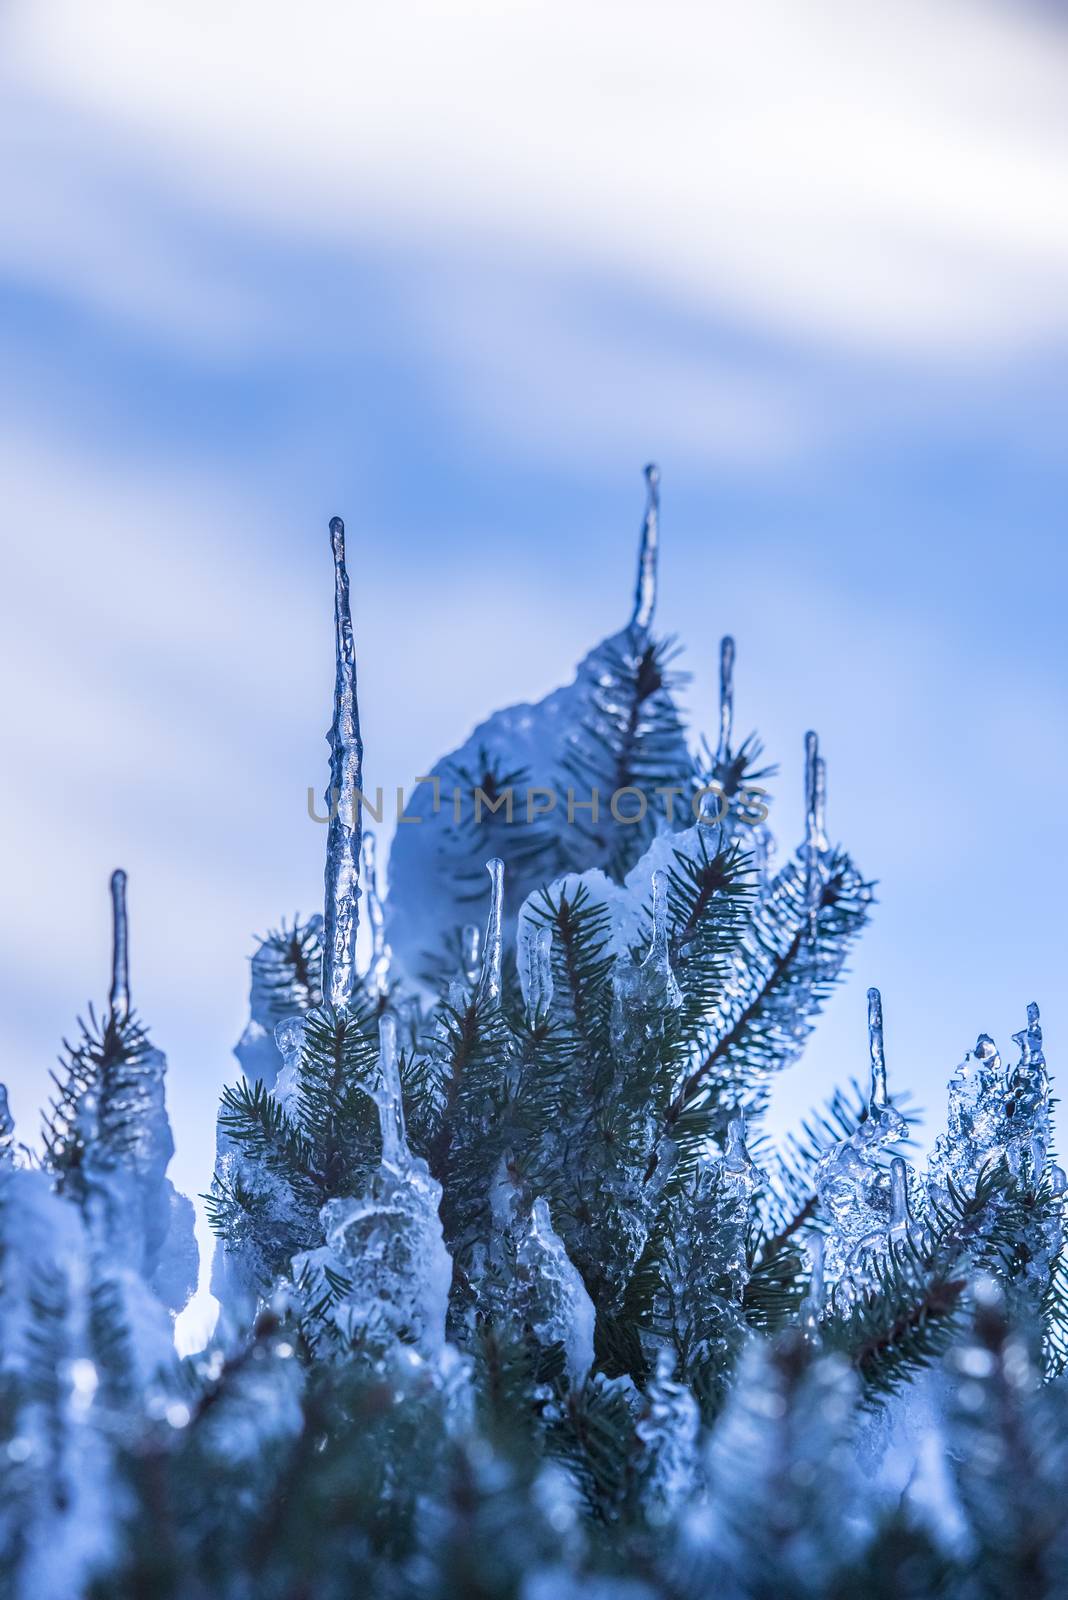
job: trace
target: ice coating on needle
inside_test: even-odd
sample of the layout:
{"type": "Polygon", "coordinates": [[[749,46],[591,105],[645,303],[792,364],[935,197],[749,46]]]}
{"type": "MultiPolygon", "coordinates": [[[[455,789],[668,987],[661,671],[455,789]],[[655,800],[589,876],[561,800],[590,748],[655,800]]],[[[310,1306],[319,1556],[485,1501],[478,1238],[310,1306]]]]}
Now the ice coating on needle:
{"type": "Polygon", "coordinates": [[[504,863],[498,858],[492,858],[486,865],[491,881],[491,896],[477,992],[477,998],[480,1004],[496,1005],[500,1003],[503,953],[503,926],[504,863]]]}
{"type": "Polygon", "coordinates": [[[385,937],[384,911],[378,890],[375,836],[368,829],[363,835],[361,846],[362,871],[371,933],[372,947],[367,977],[372,992],[379,996],[389,993],[390,953],[385,937]]]}
{"type": "Polygon", "coordinates": [[[527,1009],[531,1016],[545,1016],[551,1004],[554,990],[551,959],[552,941],[552,926],[537,923],[530,917],[520,923],[517,939],[517,964],[521,988],[527,1009]]]}
{"type": "Polygon", "coordinates": [[[126,899],[126,872],[117,868],[111,876],[110,885],[112,904],[112,976],[109,994],[109,1006],[112,1014],[118,1021],[125,1021],[130,1009],[128,954],[128,933],[126,899]]]}
{"type": "Polygon", "coordinates": [[[363,751],[358,708],[356,661],[345,556],[344,523],[338,516],[329,523],[335,571],[336,674],[333,721],[327,736],[331,751],[329,788],[327,798],[329,812],[325,890],[323,977],[324,1000],[338,1013],[348,1009],[356,987],[356,943],[359,917],[362,766],[363,751]]]}
{"type": "Polygon", "coordinates": [[[651,626],[657,597],[657,586],[659,495],[659,469],[651,462],[644,470],[647,487],[647,498],[640,543],[637,580],[631,626],[645,630],[651,626]]]}
{"type": "Polygon", "coordinates": [[[578,1271],[568,1256],[562,1240],[552,1226],[548,1203],[540,1196],[534,1202],[516,1252],[517,1271],[515,1284],[516,1308],[542,1349],[557,1343],[563,1344],[568,1373],[573,1384],[581,1384],[593,1364],[595,1309],[578,1271]]]}
{"type": "Polygon", "coordinates": [[[831,1147],[821,1158],[815,1171],[821,1208],[833,1225],[827,1239],[826,1268],[833,1276],[842,1273],[862,1241],[866,1243],[871,1235],[884,1236],[891,1216],[891,1178],[884,1163],[886,1151],[908,1133],[905,1118],[893,1107],[888,1098],[881,995],[876,988],[868,992],[868,1028],[870,1067],[870,1091],[867,1117],[851,1135],[831,1147]]]}

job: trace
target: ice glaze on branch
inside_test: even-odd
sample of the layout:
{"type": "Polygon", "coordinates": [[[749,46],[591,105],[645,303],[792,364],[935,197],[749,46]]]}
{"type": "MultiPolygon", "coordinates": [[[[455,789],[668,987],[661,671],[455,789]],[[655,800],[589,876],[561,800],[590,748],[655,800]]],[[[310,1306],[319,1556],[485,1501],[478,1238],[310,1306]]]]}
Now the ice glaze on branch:
{"type": "Polygon", "coordinates": [[[329,791],[327,797],[330,815],[325,880],[323,998],[337,1013],[348,1009],[356,987],[356,942],[359,918],[362,766],[363,750],[359,719],[355,647],[352,627],[342,519],[336,516],[329,523],[335,571],[336,674],[333,723],[327,736],[331,751],[329,791]]]}

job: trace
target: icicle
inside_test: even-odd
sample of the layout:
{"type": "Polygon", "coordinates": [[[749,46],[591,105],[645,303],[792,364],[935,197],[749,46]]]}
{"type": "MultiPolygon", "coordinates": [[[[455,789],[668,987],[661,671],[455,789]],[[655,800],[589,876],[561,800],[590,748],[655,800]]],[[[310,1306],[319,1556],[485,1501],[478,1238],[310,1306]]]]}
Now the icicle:
{"type": "Polygon", "coordinates": [[[645,469],[647,488],[647,499],[641,537],[637,581],[631,626],[645,630],[651,625],[655,609],[657,582],[659,491],[659,470],[655,464],[648,464],[645,469]]]}
{"type": "Polygon", "coordinates": [[[361,846],[361,857],[372,940],[372,950],[368,973],[372,987],[377,995],[388,993],[391,952],[386,944],[383,907],[378,891],[376,860],[376,845],[373,833],[367,831],[363,836],[361,846]]]}
{"type": "Polygon", "coordinates": [[[1049,1080],[1046,1070],[1039,1006],[1033,1002],[1027,1005],[1027,1027],[1012,1036],[1020,1051],[1020,1059],[1010,1078],[1009,1091],[1013,1128],[1007,1152],[1011,1171],[1030,1186],[1037,1184],[1044,1169],[1050,1141],[1049,1080]]]}
{"type": "Polygon", "coordinates": [[[884,1047],[882,1005],[880,991],[872,986],[867,992],[870,1063],[870,1090],[869,1105],[873,1111],[881,1111],[888,1106],[887,1082],[884,1047]]]}
{"type": "Polygon", "coordinates": [[[348,1009],[356,986],[356,941],[359,917],[362,765],[363,751],[358,710],[356,661],[345,556],[343,520],[335,516],[330,524],[335,573],[336,674],[333,723],[327,737],[331,748],[330,787],[327,796],[330,817],[327,848],[323,973],[323,1000],[339,1013],[348,1009]]]}
{"type": "Polygon", "coordinates": [[[13,1161],[15,1123],[10,1111],[6,1086],[0,1083],[0,1167],[13,1161]]]}
{"type": "Polygon", "coordinates": [[[642,965],[642,971],[656,977],[662,986],[664,998],[662,1003],[676,1009],[682,1002],[682,996],[671,966],[667,925],[668,905],[667,885],[669,876],[665,870],[659,869],[652,873],[652,937],[649,951],[642,965]]]}
{"type": "Polygon", "coordinates": [[[922,1231],[914,1221],[911,1214],[908,1189],[908,1168],[904,1159],[898,1155],[891,1160],[891,1178],[890,1216],[887,1234],[891,1244],[913,1243],[918,1245],[921,1241],[922,1231]]]}
{"type": "Polygon", "coordinates": [[[726,636],[721,640],[720,663],[719,739],[715,760],[717,772],[727,766],[731,758],[731,742],[733,723],[733,674],[735,654],[735,644],[732,636],[726,636]]]}
{"type": "Polygon", "coordinates": [[[824,1307],[824,1237],[814,1233],[809,1241],[811,1257],[811,1274],[808,1288],[799,1305],[799,1322],[805,1341],[817,1344],[821,1342],[821,1323],[824,1307]]]}
{"type": "Polygon", "coordinates": [[[553,1228],[547,1200],[539,1196],[533,1203],[525,1232],[516,1249],[517,1272],[513,1292],[517,1309],[542,1348],[562,1344],[568,1374],[573,1384],[581,1385],[593,1364],[595,1310],[580,1274],[568,1256],[563,1242],[553,1228]]]}
{"type": "Polygon", "coordinates": [[[1027,1005],[1027,1028],[1011,1036],[1021,1052],[1020,1069],[1045,1067],[1045,1059],[1043,1051],[1043,1037],[1039,1019],[1040,1015],[1037,1003],[1032,1002],[1027,1005]]]}
{"type": "Polygon", "coordinates": [[[374,1097],[378,1106],[382,1140],[382,1163],[400,1172],[409,1165],[410,1157],[407,1144],[397,1046],[397,1025],[395,1016],[387,1010],[379,1019],[380,1052],[379,1057],[379,1082],[374,1097]]]}
{"type": "Polygon", "coordinates": [[[828,1236],[825,1265],[829,1273],[836,1276],[847,1267],[860,1282],[869,1257],[883,1248],[892,1213],[891,1179],[883,1164],[884,1152],[907,1135],[907,1120],[893,1106],[888,1095],[884,1049],[881,997],[877,988],[868,991],[868,1029],[871,1076],[869,1114],[850,1136],[824,1152],[817,1165],[816,1178],[821,1208],[833,1224],[828,1236]]]}
{"type": "Polygon", "coordinates": [[[724,1173],[734,1179],[743,1179],[751,1187],[755,1181],[756,1169],[746,1146],[746,1122],[744,1116],[738,1116],[728,1122],[726,1146],[723,1158],[724,1173]]]}
{"type": "Polygon", "coordinates": [[[522,991],[530,1017],[544,1016],[551,1004],[553,993],[553,981],[551,963],[552,931],[550,926],[537,924],[531,917],[520,922],[517,944],[517,961],[522,991]]]}
{"type": "Polygon", "coordinates": [[[1050,1171],[1050,1190],[1053,1197],[1059,1199],[1063,1197],[1068,1187],[1068,1176],[1058,1164],[1052,1164],[1050,1171]]]}
{"type": "Polygon", "coordinates": [[[668,905],[667,894],[668,873],[659,868],[652,873],[652,936],[649,951],[640,965],[636,966],[628,952],[623,954],[616,961],[612,978],[613,993],[611,1023],[613,1045],[621,1055],[642,1038],[648,1038],[664,1028],[665,1012],[682,1006],[683,996],[671,966],[667,922],[668,905]]]}
{"type": "Polygon", "coordinates": [[[118,869],[112,873],[110,883],[113,925],[112,974],[109,1002],[111,1014],[119,1024],[125,1022],[129,1015],[130,1007],[128,957],[128,929],[126,899],[126,889],[127,877],[125,871],[118,869]]]}
{"type": "Polygon", "coordinates": [[[805,736],[806,846],[817,855],[829,848],[826,833],[826,765],[819,753],[818,735],[810,729],[805,736]]]}
{"type": "Polygon", "coordinates": [[[467,924],[462,928],[461,945],[461,961],[465,979],[473,987],[478,983],[481,969],[480,951],[481,943],[481,931],[476,924],[467,924]]]}
{"type": "Polygon", "coordinates": [[[805,895],[810,937],[815,937],[824,881],[822,857],[827,848],[825,827],[826,774],[825,763],[819,754],[818,737],[814,731],[805,734],[805,781],[806,833],[803,857],[805,868],[805,895]]]}
{"type": "Polygon", "coordinates": [[[486,930],[477,995],[478,1002],[484,1004],[498,1004],[501,996],[502,957],[503,949],[502,925],[504,864],[501,859],[494,857],[486,864],[491,880],[491,898],[486,930]]]}

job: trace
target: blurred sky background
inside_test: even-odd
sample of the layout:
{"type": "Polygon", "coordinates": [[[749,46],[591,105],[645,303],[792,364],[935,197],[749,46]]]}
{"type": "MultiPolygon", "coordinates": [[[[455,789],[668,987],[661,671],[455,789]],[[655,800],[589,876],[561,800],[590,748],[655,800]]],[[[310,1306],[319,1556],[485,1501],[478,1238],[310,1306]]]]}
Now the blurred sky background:
{"type": "Polygon", "coordinates": [[[866,1066],[865,986],[883,986],[890,1077],[941,1119],[945,1078],[981,1028],[1008,1042],[1037,997],[1055,1073],[1068,1050],[1064,949],[1067,641],[1068,23],[1060,5],[914,0],[436,4],[252,0],[9,0],[0,15],[2,599],[5,896],[0,1064],[24,1138],[33,1135],[58,1039],[109,981],[108,872],[130,871],[133,998],[169,1058],[176,1183],[191,1194],[208,1186],[217,1098],[245,1017],[252,935],[321,901],[324,831],[306,819],[306,786],[323,786],[333,668],[328,516],[347,517],[369,786],[410,783],[496,705],[543,695],[628,614],[646,459],[662,464],[661,625],[686,641],[692,721],[711,726],[718,636],[736,634],[738,718],[782,765],[773,820],[785,849],[800,837],[802,732],[817,727],[829,765],[829,824],[881,887],[874,921],[802,1064],[785,1078],[776,1116],[787,1119],[866,1066]]]}

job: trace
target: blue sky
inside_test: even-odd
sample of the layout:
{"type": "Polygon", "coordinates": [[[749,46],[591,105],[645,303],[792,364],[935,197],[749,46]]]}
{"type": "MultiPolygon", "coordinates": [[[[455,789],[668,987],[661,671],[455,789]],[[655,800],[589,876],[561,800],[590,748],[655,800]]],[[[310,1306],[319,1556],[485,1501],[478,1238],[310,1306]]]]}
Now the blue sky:
{"type": "Polygon", "coordinates": [[[1065,519],[1068,298],[1068,37],[1049,8],[993,5],[701,5],[627,6],[329,5],[96,5],[43,0],[5,10],[0,95],[6,224],[0,244],[6,792],[0,1067],[24,1132],[32,1132],[58,1038],[107,982],[108,872],[129,870],[134,998],[169,1057],[178,1185],[198,1192],[210,1173],[215,1099],[243,1022],[252,934],[321,896],[323,833],[305,817],[307,784],[323,785],[332,673],[328,515],[347,517],[370,783],[410,783],[496,705],[542,695],[627,614],[646,458],[662,464],[661,625],[685,640],[693,723],[711,724],[718,636],[736,634],[738,715],[782,765],[773,817],[784,849],[799,837],[802,734],[816,726],[830,766],[830,827],[881,885],[874,923],[803,1064],[783,1084],[783,1119],[865,1066],[864,988],[883,986],[891,1077],[940,1117],[944,1079],[981,1028],[1008,1045],[1030,999],[1040,1000],[1054,1069],[1068,1028],[1062,909],[1068,895],[1060,798],[1066,787],[1065,519]]]}

